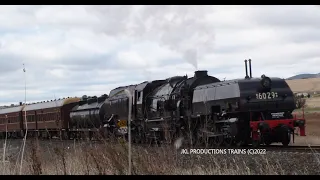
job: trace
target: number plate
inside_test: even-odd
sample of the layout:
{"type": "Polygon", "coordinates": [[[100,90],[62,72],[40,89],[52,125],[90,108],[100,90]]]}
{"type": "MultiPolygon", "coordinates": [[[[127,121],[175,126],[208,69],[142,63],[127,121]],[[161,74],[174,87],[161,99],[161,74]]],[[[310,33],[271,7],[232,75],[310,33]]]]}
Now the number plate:
{"type": "Polygon", "coordinates": [[[116,124],[120,127],[126,127],[127,125],[127,121],[125,120],[121,120],[116,124]]]}
{"type": "Polygon", "coordinates": [[[276,92],[267,92],[265,93],[256,93],[256,99],[273,99],[278,97],[278,93],[276,92]]]}

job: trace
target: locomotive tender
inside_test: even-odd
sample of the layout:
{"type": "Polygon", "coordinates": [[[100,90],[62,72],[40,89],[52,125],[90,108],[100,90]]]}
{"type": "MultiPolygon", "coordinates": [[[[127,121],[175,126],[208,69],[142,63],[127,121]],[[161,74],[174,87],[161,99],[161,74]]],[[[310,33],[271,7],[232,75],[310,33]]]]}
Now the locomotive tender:
{"type": "Polygon", "coordinates": [[[168,142],[184,136],[184,142],[193,145],[201,142],[211,146],[218,146],[223,144],[230,145],[234,144],[241,145],[251,144],[255,146],[262,144],[268,145],[274,142],[281,142],[284,146],[288,145],[294,135],[295,129],[300,128],[300,136],[305,136],[305,119],[298,119],[291,114],[296,107],[293,93],[285,81],[279,78],[271,78],[264,75],[259,78],[252,78],[251,62],[249,58],[249,74],[248,76],[247,60],[245,60],[246,75],[244,79],[239,79],[223,81],[208,75],[206,71],[196,71],[194,77],[180,76],[116,88],[110,91],[109,96],[105,95],[98,97],[89,97],[83,96],[81,100],[74,98],[66,103],[64,99],[55,107],[40,102],[33,110],[31,105],[22,106],[0,110],[0,131],[13,133],[24,132],[23,119],[24,109],[28,109],[28,132],[29,130],[29,116],[34,116],[30,121],[31,130],[37,133],[31,135],[44,136],[38,133],[54,132],[62,138],[79,138],[86,134],[90,137],[97,136],[106,138],[113,136],[127,136],[127,124],[129,109],[129,98],[132,98],[131,105],[132,113],[131,126],[133,141],[139,143],[154,141],[159,142],[163,141],[168,142]],[[52,110],[56,113],[49,122],[46,117],[41,115],[52,110]],[[8,120],[8,116],[16,118],[16,126],[12,126],[8,120]],[[131,93],[133,97],[127,97],[125,89],[131,93]],[[53,123],[51,128],[46,127],[51,123],[53,123]],[[48,125],[42,125],[46,120],[48,125]]]}

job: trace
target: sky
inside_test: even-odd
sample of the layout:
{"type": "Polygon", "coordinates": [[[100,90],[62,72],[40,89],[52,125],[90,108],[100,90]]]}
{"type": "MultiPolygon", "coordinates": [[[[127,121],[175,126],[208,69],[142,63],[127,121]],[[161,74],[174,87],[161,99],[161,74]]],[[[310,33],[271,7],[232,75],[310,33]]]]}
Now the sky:
{"type": "Polygon", "coordinates": [[[244,78],[245,74],[244,65],[244,60],[252,58],[252,76],[259,77],[263,74],[274,77],[286,78],[301,73],[319,73],[320,57],[320,6],[314,6],[106,6],[51,6],[40,5],[36,6],[0,6],[0,105],[16,104],[25,100],[25,83],[26,85],[26,98],[29,103],[66,97],[97,96],[108,93],[116,87],[140,83],[147,80],[165,79],[172,76],[183,75],[193,76],[195,70],[207,70],[209,75],[222,79],[244,78]],[[26,72],[22,72],[24,63],[26,72]]]}

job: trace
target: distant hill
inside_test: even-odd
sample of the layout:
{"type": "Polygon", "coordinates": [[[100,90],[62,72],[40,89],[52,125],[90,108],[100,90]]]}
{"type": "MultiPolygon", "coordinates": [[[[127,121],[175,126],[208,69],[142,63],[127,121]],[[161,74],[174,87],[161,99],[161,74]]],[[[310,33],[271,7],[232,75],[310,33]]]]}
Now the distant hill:
{"type": "Polygon", "coordinates": [[[297,75],[287,78],[287,80],[290,80],[303,79],[315,78],[319,78],[320,77],[320,73],[316,74],[301,74],[297,75]]]}

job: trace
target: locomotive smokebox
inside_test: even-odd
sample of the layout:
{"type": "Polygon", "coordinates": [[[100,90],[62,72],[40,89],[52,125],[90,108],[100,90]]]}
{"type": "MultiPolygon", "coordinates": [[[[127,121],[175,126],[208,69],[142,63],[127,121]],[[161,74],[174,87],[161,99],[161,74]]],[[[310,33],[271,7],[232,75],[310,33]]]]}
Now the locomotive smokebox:
{"type": "Polygon", "coordinates": [[[194,77],[196,78],[200,78],[203,77],[208,76],[207,71],[205,70],[201,70],[199,71],[195,71],[194,77]]]}

